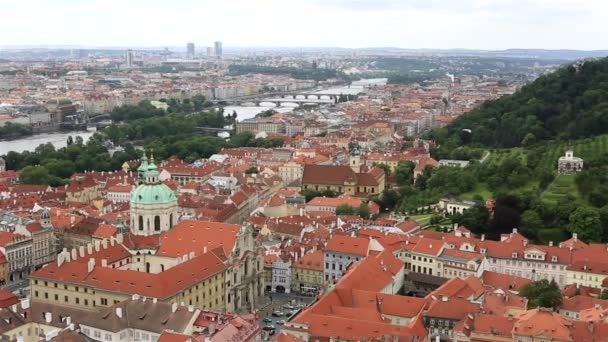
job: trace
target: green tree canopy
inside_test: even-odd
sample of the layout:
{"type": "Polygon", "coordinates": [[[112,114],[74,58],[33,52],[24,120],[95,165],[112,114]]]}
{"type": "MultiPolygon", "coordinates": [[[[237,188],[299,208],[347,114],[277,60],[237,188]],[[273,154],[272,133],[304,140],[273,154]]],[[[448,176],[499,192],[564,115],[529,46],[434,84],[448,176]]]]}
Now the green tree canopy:
{"type": "Polygon", "coordinates": [[[562,303],[562,295],[557,283],[553,280],[542,279],[542,280],[532,282],[526,285],[518,294],[528,299],[528,308],[530,309],[540,307],[551,308],[555,309],[562,303]]]}
{"type": "Polygon", "coordinates": [[[357,213],[357,209],[347,204],[342,204],[336,207],[335,215],[354,215],[357,213]]]}
{"type": "Polygon", "coordinates": [[[603,233],[600,215],[597,209],[588,207],[579,207],[570,214],[569,218],[568,231],[572,233],[577,233],[579,239],[589,242],[602,242],[603,233]]]}

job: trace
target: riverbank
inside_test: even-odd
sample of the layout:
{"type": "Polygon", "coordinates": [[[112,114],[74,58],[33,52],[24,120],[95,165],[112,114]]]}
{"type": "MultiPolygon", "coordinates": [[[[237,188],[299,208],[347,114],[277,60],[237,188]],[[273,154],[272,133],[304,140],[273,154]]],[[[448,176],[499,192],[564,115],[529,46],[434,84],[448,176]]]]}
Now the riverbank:
{"type": "Polygon", "coordinates": [[[0,155],[5,155],[11,151],[18,152],[20,153],[26,151],[34,151],[36,147],[42,144],[51,143],[57,149],[67,146],[67,140],[70,135],[73,139],[78,136],[82,137],[84,142],[88,141],[90,138],[96,131],[59,131],[59,132],[36,134],[19,138],[20,139],[6,140],[0,141],[0,155]]]}

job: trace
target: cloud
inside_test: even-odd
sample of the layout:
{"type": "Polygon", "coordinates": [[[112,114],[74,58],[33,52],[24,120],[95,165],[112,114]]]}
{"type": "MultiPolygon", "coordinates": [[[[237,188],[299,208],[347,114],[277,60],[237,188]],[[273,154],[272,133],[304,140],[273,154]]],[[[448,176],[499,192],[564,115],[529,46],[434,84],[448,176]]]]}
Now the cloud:
{"type": "Polygon", "coordinates": [[[221,1],[167,0],[20,0],[3,2],[0,45],[65,44],[96,46],[185,46],[185,42],[193,42],[198,46],[209,46],[216,40],[222,40],[226,46],[331,46],[354,47],[391,46],[410,48],[467,48],[498,49],[519,47],[524,48],[564,48],[595,49],[608,48],[599,37],[608,36],[608,27],[605,23],[605,15],[608,11],[608,1],[600,0],[317,0],[225,0],[221,1]]]}

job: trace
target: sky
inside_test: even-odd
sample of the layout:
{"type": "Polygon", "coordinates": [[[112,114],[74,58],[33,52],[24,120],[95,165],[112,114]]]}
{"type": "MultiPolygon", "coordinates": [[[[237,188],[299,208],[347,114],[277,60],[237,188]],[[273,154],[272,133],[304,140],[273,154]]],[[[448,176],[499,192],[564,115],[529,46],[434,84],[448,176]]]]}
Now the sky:
{"type": "Polygon", "coordinates": [[[67,45],[86,47],[146,47],[185,46],[188,41],[199,47],[210,46],[217,40],[222,41],[225,47],[235,46],[242,47],[339,47],[352,48],[375,47],[426,48],[461,48],[495,50],[511,48],[578,49],[586,50],[608,49],[608,0],[602,0],[153,0],[3,0],[0,9],[0,46],[67,45]]]}

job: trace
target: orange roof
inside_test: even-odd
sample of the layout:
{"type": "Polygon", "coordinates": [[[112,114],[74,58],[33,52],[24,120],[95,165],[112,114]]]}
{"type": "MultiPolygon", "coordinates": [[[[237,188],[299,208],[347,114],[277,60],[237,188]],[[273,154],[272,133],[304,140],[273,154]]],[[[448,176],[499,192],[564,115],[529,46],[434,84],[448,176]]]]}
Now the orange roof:
{"type": "Polygon", "coordinates": [[[213,253],[207,253],[188,260],[157,274],[107,267],[96,266],[92,272],[88,272],[87,262],[67,262],[58,267],[56,263],[51,263],[31,274],[30,278],[57,280],[80,284],[118,293],[138,294],[147,297],[163,299],[170,297],[199,282],[224,270],[226,265],[213,253]]]}
{"type": "Polygon", "coordinates": [[[192,336],[177,333],[173,332],[165,331],[159,336],[158,342],[192,342],[193,340],[192,336]]]}
{"type": "Polygon", "coordinates": [[[355,208],[359,207],[362,201],[360,198],[348,196],[342,196],[333,198],[329,197],[316,197],[310,200],[306,205],[316,206],[320,206],[337,207],[341,205],[348,205],[355,208]]]}
{"type": "Polygon", "coordinates": [[[295,268],[299,268],[313,270],[323,272],[323,252],[319,250],[315,251],[316,252],[306,254],[299,259],[292,267],[295,268]]]}
{"type": "Polygon", "coordinates": [[[93,234],[93,237],[102,238],[109,238],[116,235],[117,230],[116,226],[108,224],[100,224],[97,228],[93,234]]]}
{"type": "Polygon", "coordinates": [[[304,340],[288,333],[283,331],[282,331],[277,335],[276,340],[276,342],[304,342],[304,340]]]}
{"type": "Polygon", "coordinates": [[[417,253],[436,256],[440,253],[445,243],[427,238],[421,238],[418,242],[412,251],[417,253]]]}
{"type": "Polygon", "coordinates": [[[484,285],[489,286],[496,288],[508,289],[514,291],[519,291],[526,285],[531,281],[526,278],[494,272],[488,271],[484,271],[481,276],[481,279],[484,285]]]}
{"type": "Polygon", "coordinates": [[[369,244],[369,239],[364,238],[360,237],[353,237],[341,235],[334,235],[329,241],[325,249],[326,251],[337,252],[354,255],[365,256],[368,254],[369,244]]]}
{"type": "Polygon", "coordinates": [[[537,337],[541,336],[552,339],[561,340],[574,341],[570,328],[572,325],[570,321],[557,313],[553,312],[549,309],[539,308],[516,315],[517,320],[515,323],[512,331],[513,335],[537,337]]]}
{"type": "Polygon", "coordinates": [[[202,254],[205,250],[210,251],[218,247],[222,247],[225,254],[231,253],[236,240],[236,236],[241,229],[241,225],[214,222],[197,220],[183,220],[162,236],[161,241],[161,246],[155,254],[161,256],[178,257],[193,251],[198,254],[202,254]]]}
{"type": "Polygon", "coordinates": [[[473,303],[466,299],[460,298],[448,298],[444,297],[444,298],[432,301],[425,312],[425,316],[430,317],[441,318],[453,320],[459,320],[467,316],[467,314],[478,312],[480,307],[479,304],[473,303]]]}
{"type": "Polygon", "coordinates": [[[4,246],[18,239],[25,238],[25,236],[23,235],[5,231],[0,231],[0,246],[4,246]]]}
{"type": "Polygon", "coordinates": [[[340,280],[335,288],[353,289],[357,289],[369,291],[380,291],[393,282],[395,276],[404,265],[401,261],[392,255],[389,250],[374,256],[370,256],[357,263],[352,267],[348,269],[346,273],[340,280]]]}

